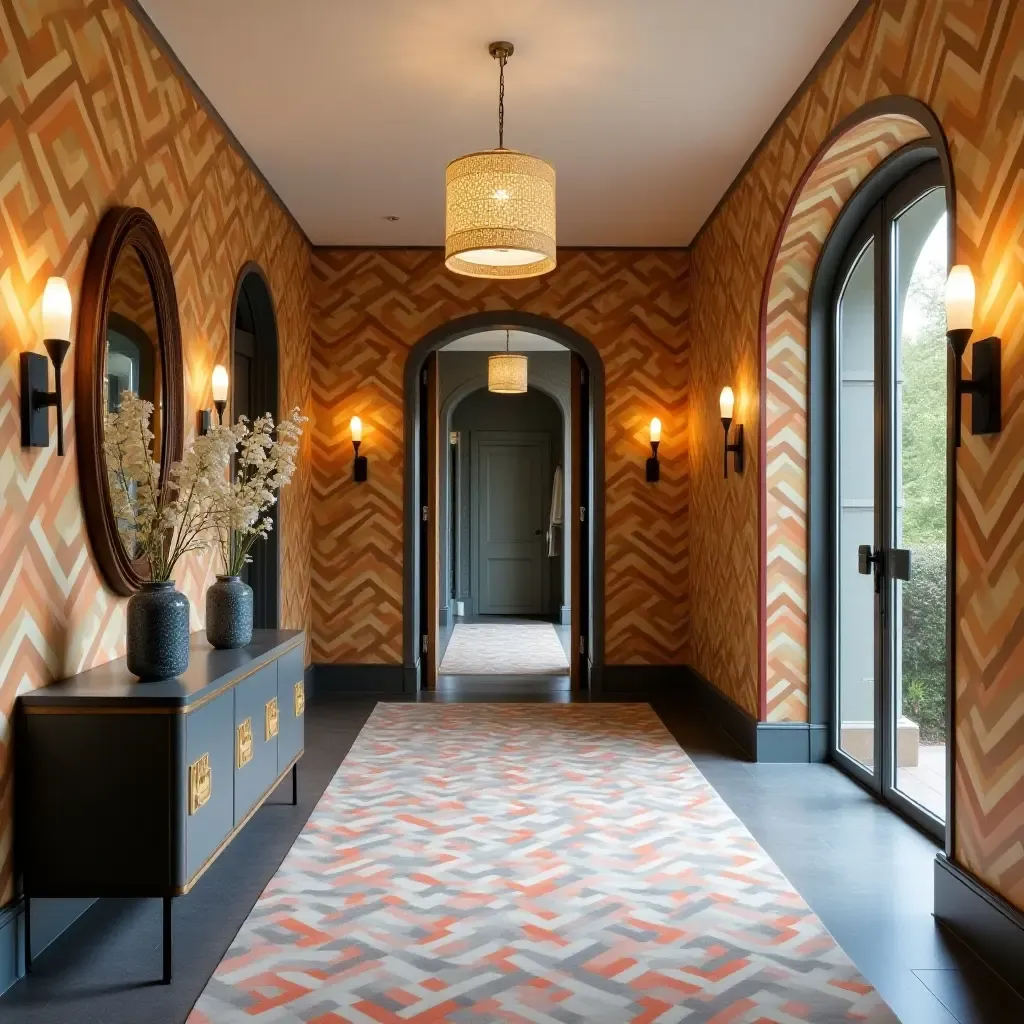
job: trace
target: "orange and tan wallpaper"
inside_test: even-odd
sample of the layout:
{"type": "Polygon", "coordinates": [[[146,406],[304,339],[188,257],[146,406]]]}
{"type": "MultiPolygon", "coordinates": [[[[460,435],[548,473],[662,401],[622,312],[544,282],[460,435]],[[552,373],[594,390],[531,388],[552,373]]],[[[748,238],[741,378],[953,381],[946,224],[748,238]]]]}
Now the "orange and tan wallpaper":
{"type": "MultiPolygon", "coordinates": [[[[692,249],[693,377],[691,535],[697,539],[723,530],[735,541],[729,552],[695,542],[690,556],[694,666],[752,714],[762,714],[761,662],[773,689],[762,696],[777,720],[799,720],[805,713],[801,705],[805,584],[771,563],[789,547],[806,558],[801,522],[790,523],[790,542],[774,533],[785,519],[785,501],[772,502],[770,487],[793,472],[800,487],[800,463],[765,465],[764,450],[784,458],[783,434],[796,423],[795,445],[800,445],[801,396],[798,389],[789,407],[773,404],[771,374],[765,396],[760,389],[762,355],[783,372],[780,387],[802,358],[799,350],[762,352],[762,312],[766,298],[777,312],[786,301],[780,280],[766,293],[773,250],[793,193],[833,127],[873,98],[903,94],[923,100],[939,118],[951,149],[957,195],[956,260],[972,265],[978,286],[979,331],[1003,337],[1004,430],[994,438],[967,435],[958,455],[956,733],[956,859],[1020,908],[1024,908],[1024,578],[1024,482],[1016,471],[1024,445],[1024,176],[1024,73],[1024,6],[1011,0],[877,0],[775,131],[692,249]],[[728,375],[736,383],[748,430],[748,470],[743,478],[721,480],[721,428],[717,421],[717,396],[728,375]],[[761,520],[759,473],[765,477],[767,515],[761,520]],[[769,409],[769,430],[759,422],[762,398],[769,409]],[[759,638],[761,609],[775,610],[759,638]],[[766,603],[762,607],[759,572],[765,573],[766,603]],[[719,625],[727,617],[737,625],[724,634],[719,625]]],[[[806,320],[806,308],[795,302],[786,315],[806,320]]],[[[771,336],[777,341],[795,337],[780,330],[771,336]]]]}
{"type": "Polygon", "coordinates": [[[403,371],[408,350],[425,334],[448,320],[481,310],[517,309],[557,319],[593,342],[603,359],[606,377],[606,661],[619,664],[683,664],[689,658],[689,460],[686,419],[690,386],[687,284],[689,257],[680,250],[564,250],[555,271],[543,277],[519,282],[490,282],[454,276],[444,268],[442,252],[433,250],[313,250],[313,396],[316,419],[313,440],[312,646],[315,663],[402,662],[403,371]],[[363,452],[369,459],[369,482],[351,483],[350,416],[359,415],[364,423],[363,452]],[[663,420],[660,484],[645,483],[649,420],[655,415],[663,420]]]}
{"type": "MultiPolygon", "coordinates": [[[[186,428],[194,424],[198,407],[209,405],[208,382],[213,365],[228,358],[230,309],[236,273],[247,260],[257,260],[268,274],[275,298],[282,353],[282,406],[309,406],[309,247],[119,0],[48,0],[47,4],[0,0],[0,408],[0,571],[0,904],[13,897],[11,716],[16,693],[120,656],[124,650],[124,601],[109,592],[96,572],[84,527],[77,483],[73,406],[73,357],[64,366],[66,457],[58,459],[55,448],[21,449],[18,410],[19,353],[42,350],[40,308],[43,285],[51,273],[66,276],[76,303],[90,240],[103,213],[112,205],[139,205],[152,213],[169,251],[178,296],[185,357],[186,428]]],[[[309,442],[299,474],[283,501],[283,623],[303,628],[308,620],[309,442]]],[[[177,571],[178,585],[192,600],[194,629],[202,625],[204,591],[215,570],[213,556],[190,559],[177,571]]]]}

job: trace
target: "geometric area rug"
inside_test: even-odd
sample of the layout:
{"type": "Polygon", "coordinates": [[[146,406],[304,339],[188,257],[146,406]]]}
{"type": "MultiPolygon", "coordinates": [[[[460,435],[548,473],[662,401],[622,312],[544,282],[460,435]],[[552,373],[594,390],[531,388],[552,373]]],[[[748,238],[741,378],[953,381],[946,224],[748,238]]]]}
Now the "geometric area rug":
{"type": "Polygon", "coordinates": [[[452,636],[438,670],[438,675],[477,675],[498,674],[521,675],[556,675],[569,673],[569,665],[565,652],[554,628],[549,622],[514,622],[510,623],[459,623],[455,625],[452,636]]]}
{"type": "Polygon", "coordinates": [[[189,1024],[488,1022],[777,1024],[897,1021],[811,910],[676,743],[651,708],[643,704],[426,704],[378,704],[287,856],[254,907],[188,1018],[189,1024]]]}

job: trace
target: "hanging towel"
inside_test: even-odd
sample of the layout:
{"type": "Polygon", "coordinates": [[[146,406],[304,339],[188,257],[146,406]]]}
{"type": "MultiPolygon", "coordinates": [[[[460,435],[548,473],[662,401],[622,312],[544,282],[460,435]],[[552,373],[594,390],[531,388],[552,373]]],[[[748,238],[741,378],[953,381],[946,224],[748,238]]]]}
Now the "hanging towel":
{"type": "Polygon", "coordinates": [[[547,536],[548,542],[548,557],[557,557],[560,551],[558,539],[558,531],[563,523],[564,494],[563,487],[563,471],[560,465],[555,470],[553,479],[551,503],[549,518],[549,528],[547,536]]]}

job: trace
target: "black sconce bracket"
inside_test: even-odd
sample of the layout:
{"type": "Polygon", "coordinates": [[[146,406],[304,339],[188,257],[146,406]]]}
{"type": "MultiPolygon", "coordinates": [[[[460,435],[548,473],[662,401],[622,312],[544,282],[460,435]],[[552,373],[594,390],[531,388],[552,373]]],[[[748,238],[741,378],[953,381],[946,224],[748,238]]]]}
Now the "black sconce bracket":
{"type": "Polygon", "coordinates": [[[368,469],[367,456],[359,456],[360,441],[353,441],[353,447],[355,452],[353,468],[353,478],[356,483],[366,482],[368,478],[368,469]]]}
{"type": "MultiPolygon", "coordinates": [[[[203,409],[199,411],[199,422],[198,426],[200,435],[207,435],[211,430],[213,423],[211,410],[207,409],[203,409]]],[[[223,425],[223,416],[227,403],[226,399],[213,401],[218,417],[218,425],[223,425]]]]}
{"type": "Polygon", "coordinates": [[[742,474],[744,466],[744,447],[743,443],[744,433],[742,424],[738,425],[736,432],[736,442],[729,443],[729,434],[732,418],[721,417],[725,433],[725,442],[723,460],[724,477],[728,478],[728,457],[731,452],[734,458],[734,472],[742,474]]]}
{"type": "Polygon", "coordinates": [[[976,341],[972,347],[972,377],[968,379],[963,378],[963,358],[971,333],[970,329],[950,330],[947,335],[955,360],[955,393],[954,430],[955,446],[960,447],[962,431],[962,401],[964,396],[970,394],[972,398],[971,419],[971,432],[978,435],[999,433],[1001,429],[1001,342],[999,338],[992,337],[976,341]]]}
{"type": "Polygon", "coordinates": [[[55,378],[55,389],[50,392],[47,358],[36,353],[22,353],[20,358],[21,412],[22,447],[47,447],[49,443],[49,407],[57,409],[57,455],[64,456],[61,370],[63,362],[70,347],[70,342],[63,339],[47,339],[44,343],[54,368],[55,378]]]}
{"type": "Polygon", "coordinates": [[[652,456],[646,460],[646,482],[651,483],[660,481],[660,463],[657,456],[660,441],[651,441],[652,456]]]}

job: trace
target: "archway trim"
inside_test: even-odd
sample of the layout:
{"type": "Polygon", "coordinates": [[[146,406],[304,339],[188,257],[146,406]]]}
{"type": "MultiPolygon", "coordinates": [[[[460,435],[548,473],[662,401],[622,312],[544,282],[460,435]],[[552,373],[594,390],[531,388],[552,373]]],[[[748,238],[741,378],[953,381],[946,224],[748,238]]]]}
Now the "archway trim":
{"type": "Polygon", "coordinates": [[[810,701],[808,604],[809,583],[809,490],[808,435],[810,303],[815,273],[830,232],[854,194],[884,161],[906,147],[927,139],[940,160],[948,196],[950,253],[955,242],[953,172],[947,144],[939,120],[923,102],[900,95],[870,102],[836,126],[811,160],[793,194],[779,230],[763,288],[760,312],[761,381],[759,574],[760,578],[759,665],[760,720],[772,722],[808,722],[810,701]]]}
{"type": "Polygon", "coordinates": [[[409,351],[405,364],[403,384],[404,395],[403,588],[403,644],[404,690],[414,692],[418,676],[420,612],[418,578],[420,563],[418,516],[419,508],[419,378],[428,357],[453,341],[472,334],[501,329],[521,330],[551,339],[578,355],[587,367],[590,393],[591,485],[587,506],[592,538],[589,581],[592,628],[590,634],[591,694],[600,693],[604,660],[605,480],[604,364],[594,344],[573,329],[549,317],[508,309],[476,313],[453,319],[429,331],[409,351]]]}

